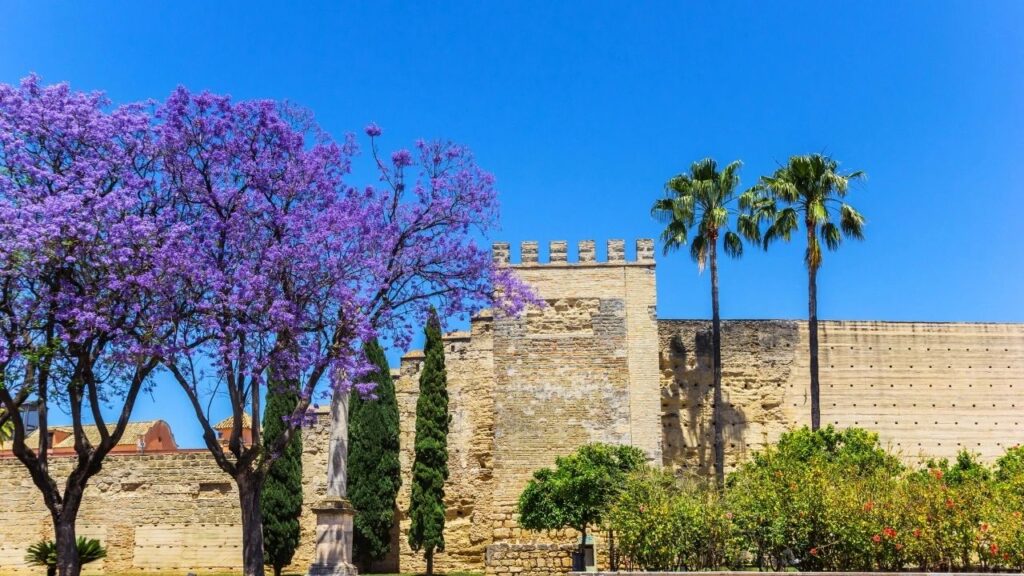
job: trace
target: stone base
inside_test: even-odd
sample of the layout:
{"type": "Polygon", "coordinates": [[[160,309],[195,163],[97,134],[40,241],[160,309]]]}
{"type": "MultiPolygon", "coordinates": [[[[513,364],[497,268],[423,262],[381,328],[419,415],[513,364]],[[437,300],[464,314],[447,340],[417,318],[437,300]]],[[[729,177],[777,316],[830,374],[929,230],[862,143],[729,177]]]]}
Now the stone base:
{"type": "Polygon", "coordinates": [[[359,573],[354,565],[345,563],[331,565],[317,564],[312,564],[307,572],[307,576],[355,576],[359,573]]]}
{"type": "Polygon", "coordinates": [[[359,573],[352,563],[352,543],[354,510],[347,499],[334,497],[327,499],[313,508],[317,518],[316,538],[314,560],[309,569],[308,576],[354,576],[359,573]]]}

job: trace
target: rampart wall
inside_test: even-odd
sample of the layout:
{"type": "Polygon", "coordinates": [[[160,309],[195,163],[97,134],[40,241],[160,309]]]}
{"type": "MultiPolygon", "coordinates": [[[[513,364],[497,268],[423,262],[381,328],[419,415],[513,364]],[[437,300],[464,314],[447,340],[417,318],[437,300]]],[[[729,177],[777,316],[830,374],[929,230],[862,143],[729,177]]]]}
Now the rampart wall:
{"type": "MultiPolygon", "coordinates": [[[[241,569],[241,532],[238,496],[232,479],[220,470],[207,451],[143,455],[111,455],[105,460],[102,471],[91,480],[83,501],[78,523],[78,534],[100,539],[108,547],[108,558],[86,566],[86,573],[117,572],[223,572],[241,569]]],[[[40,569],[28,567],[24,562],[25,548],[43,538],[52,538],[51,523],[40,494],[21,463],[13,457],[3,457],[0,463],[0,574],[36,574],[40,569]]],[[[304,509],[300,522],[302,530],[301,545],[293,560],[292,571],[305,572],[312,559],[316,519],[309,507],[325,495],[329,416],[324,412],[312,428],[303,431],[304,509]]],[[[59,480],[72,463],[67,456],[52,459],[53,474],[59,480]]]]}

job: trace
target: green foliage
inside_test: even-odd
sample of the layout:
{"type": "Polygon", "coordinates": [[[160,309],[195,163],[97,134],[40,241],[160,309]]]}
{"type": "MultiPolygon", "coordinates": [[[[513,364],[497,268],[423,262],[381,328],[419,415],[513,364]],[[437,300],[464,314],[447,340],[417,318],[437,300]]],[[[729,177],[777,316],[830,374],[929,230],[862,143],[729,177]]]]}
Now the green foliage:
{"type": "Polygon", "coordinates": [[[645,461],[644,453],[635,447],[594,443],[582,446],[573,454],[557,458],[555,468],[546,468],[536,471],[520,496],[518,508],[521,527],[532,530],[555,530],[565,528],[573,528],[585,534],[587,527],[601,524],[608,509],[622,487],[628,474],[642,467],[645,461]]]}
{"type": "Polygon", "coordinates": [[[734,534],[734,528],[717,490],[701,482],[682,482],[669,472],[649,467],[644,467],[630,474],[608,515],[608,524],[615,532],[621,564],[629,570],[663,571],[717,569],[724,567],[733,567],[739,564],[739,551],[734,534]]]}
{"type": "Polygon", "coordinates": [[[373,340],[367,344],[365,349],[368,360],[377,367],[368,380],[375,383],[374,398],[363,398],[358,393],[351,396],[349,407],[348,495],[357,512],[354,521],[353,555],[365,566],[371,560],[383,558],[390,549],[390,534],[395,518],[395,502],[401,482],[399,455],[399,416],[394,386],[385,354],[377,341],[373,340]]]}
{"type": "MultiPolygon", "coordinates": [[[[263,517],[264,563],[273,568],[275,575],[279,576],[282,568],[290,564],[300,539],[299,519],[302,508],[302,445],[301,430],[295,429],[281,456],[271,465],[261,492],[260,503],[263,517]]],[[[285,418],[292,414],[298,401],[294,386],[275,386],[272,382],[267,391],[267,403],[262,425],[264,448],[269,447],[279,439],[286,429],[285,418]]]]}
{"type": "Polygon", "coordinates": [[[589,525],[601,525],[615,533],[621,565],[627,570],[736,570],[751,562],[760,569],[814,571],[1024,571],[1024,448],[1012,447],[991,469],[965,450],[952,460],[928,460],[919,468],[908,468],[880,445],[877,434],[856,428],[839,431],[830,426],[813,432],[805,428],[784,434],[777,443],[757,453],[728,477],[724,490],[643,465],[643,456],[637,449],[596,444],[585,446],[570,456],[557,459],[556,467],[538,470],[520,497],[520,526],[538,531],[571,528],[582,531],[589,525]]]}
{"type": "Polygon", "coordinates": [[[859,428],[850,428],[840,431],[830,425],[815,432],[805,427],[783,434],[774,448],[755,454],[753,458],[754,465],[768,465],[768,459],[773,457],[802,464],[809,464],[818,460],[830,465],[862,475],[882,471],[896,473],[902,470],[903,466],[899,459],[885,450],[880,444],[878,434],[859,428]]]}
{"type": "Polygon", "coordinates": [[[836,250],[844,237],[863,239],[864,216],[844,201],[851,183],[866,178],[862,171],[841,173],[837,161],[821,154],[791,156],[785,166],[780,167],[770,176],[762,177],[759,183],[740,198],[740,203],[757,222],[768,221],[768,226],[762,239],[765,247],[777,240],[789,241],[802,222],[808,235],[804,262],[810,270],[819,268],[822,261],[822,242],[830,250],[836,250]]]}
{"type": "MultiPolygon", "coordinates": [[[[730,216],[734,211],[730,208],[738,198],[736,191],[739,181],[740,160],[732,162],[719,170],[715,159],[707,158],[692,164],[689,172],[676,175],[665,184],[666,196],[656,201],[652,207],[652,215],[665,224],[661,239],[666,253],[690,243],[690,255],[700,269],[704,268],[709,256],[713,256],[714,246],[721,236],[726,254],[737,257],[742,254],[742,237],[729,227],[730,216]]],[[[756,220],[751,214],[737,214],[737,228],[743,236],[753,239],[759,238],[756,220]]]]}
{"type": "Polygon", "coordinates": [[[411,548],[416,551],[423,551],[430,565],[435,551],[443,551],[445,544],[443,534],[445,515],[444,484],[448,477],[447,454],[447,437],[450,421],[448,410],[447,380],[441,328],[436,312],[432,311],[426,329],[425,357],[419,383],[419,394],[416,407],[415,452],[412,476],[411,499],[409,514],[411,520],[408,539],[411,548]]]}
{"type": "MultiPolygon", "coordinates": [[[[46,566],[48,576],[56,575],[57,565],[57,549],[54,540],[45,539],[32,544],[27,550],[25,558],[26,563],[33,566],[46,566]]],[[[76,546],[81,565],[91,563],[106,557],[108,553],[99,540],[79,536],[76,540],[76,546]]]]}

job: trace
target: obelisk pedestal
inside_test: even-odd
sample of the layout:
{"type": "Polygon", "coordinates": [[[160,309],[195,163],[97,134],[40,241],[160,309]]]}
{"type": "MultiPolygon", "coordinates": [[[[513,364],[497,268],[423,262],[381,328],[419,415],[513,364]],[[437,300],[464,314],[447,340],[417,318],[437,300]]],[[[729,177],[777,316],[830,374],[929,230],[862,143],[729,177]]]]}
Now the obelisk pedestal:
{"type": "Polygon", "coordinates": [[[308,576],[352,576],[358,573],[351,560],[354,510],[348,500],[340,497],[328,497],[312,509],[317,517],[316,544],[313,563],[309,569],[308,576]]]}
{"type": "Polygon", "coordinates": [[[352,563],[353,521],[355,510],[346,497],[347,489],[348,393],[334,393],[331,405],[331,428],[329,446],[326,498],[313,507],[317,520],[314,559],[307,576],[353,576],[359,573],[352,563]]]}

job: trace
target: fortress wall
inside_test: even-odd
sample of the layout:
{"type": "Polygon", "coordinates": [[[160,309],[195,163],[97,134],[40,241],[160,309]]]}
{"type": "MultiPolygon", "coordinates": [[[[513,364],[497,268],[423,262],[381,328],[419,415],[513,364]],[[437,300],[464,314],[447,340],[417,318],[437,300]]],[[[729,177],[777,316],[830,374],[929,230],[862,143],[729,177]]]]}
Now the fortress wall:
{"type": "MultiPolygon", "coordinates": [[[[963,448],[980,454],[987,462],[996,459],[1005,449],[1024,439],[1024,325],[1014,324],[829,321],[820,322],[820,353],[822,422],[840,427],[859,426],[880,432],[883,442],[912,462],[924,457],[951,457],[963,448]]],[[[792,321],[724,321],[723,326],[723,382],[725,401],[727,464],[731,466],[791,428],[809,424],[809,365],[806,322],[792,321]]],[[[711,358],[709,321],[662,320],[658,323],[661,352],[662,416],[665,429],[665,464],[707,472],[714,458],[711,449],[711,358]]]]}
{"type": "MultiPolygon", "coordinates": [[[[108,558],[86,567],[87,573],[112,572],[221,572],[241,569],[241,527],[237,493],[232,479],[219,469],[209,454],[204,451],[143,455],[114,455],[107,458],[100,473],[91,480],[83,501],[78,523],[79,534],[100,539],[108,549],[108,558]]],[[[0,458],[0,564],[0,574],[36,574],[40,569],[27,567],[24,562],[25,548],[43,538],[52,538],[49,515],[42,502],[42,498],[22,464],[13,457],[0,458]]],[[[324,496],[326,479],[326,449],[330,418],[323,413],[314,427],[304,431],[304,510],[300,522],[302,528],[301,545],[294,558],[292,570],[304,573],[312,559],[316,519],[308,507],[324,496]]],[[[71,464],[69,457],[51,459],[54,476],[60,481],[71,464]]]]}
{"type": "MultiPolygon", "coordinates": [[[[508,514],[504,521],[514,522],[514,508],[523,485],[537,468],[553,465],[555,457],[588,442],[630,443],[641,448],[657,461],[661,455],[661,436],[657,420],[649,411],[657,410],[655,294],[652,247],[639,243],[640,261],[626,261],[623,241],[608,241],[608,262],[565,263],[553,255],[552,262],[538,263],[530,256],[536,252],[536,243],[522,243],[523,262],[513,268],[547,303],[546,308],[532,309],[522,318],[496,318],[494,339],[495,395],[495,510],[508,514]]],[[[565,253],[563,243],[552,243],[551,254],[565,253]]],[[[582,242],[581,253],[592,253],[592,247],[582,242]]],[[[495,533],[496,539],[509,536],[503,528],[495,533]]]]}
{"type": "MultiPolygon", "coordinates": [[[[580,242],[578,260],[570,263],[565,242],[551,242],[549,262],[541,262],[536,242],[523,242],[521,263],[510,264],[508,244],[495,245],[495,260],[509,265],[547,301],[547,307],[529,310],[522,318],[493,317],[488,313],[473,320],[471,339],[458,333],[445,337],[452,426],[448,444],[451,478],[446,487],[447,515],[445,533],[447,552],[434,557],[439,570],[484,570],[484,549],[494,541],[537,542],[565,540],[566,534],[540,535],[518,529],[514,511],[519,494],[535,469],[553,464],[556,456],[567,454],[583,443],[598,441],[635,444],[657,461],[661,460],[661,431],[657,369],[658,341],[655,308],[653,245],[649,240],[637,243],[637,260],[626,261],[624,241],[609,241],[607,261],[598,262],[593,241],[580,242]]],[[[403,516],[408,508],[408,484],[412,467],[416,400],[422,353],[417,351],[404,356],[397,386],[401,414],[403,482],[398,504],[403,516]]],[[[424,561],[403,542],[399,569],[404,572],[422,570],[424,561]]],[[[403,517],[403,532],[409,521],[403,517]]]]}

